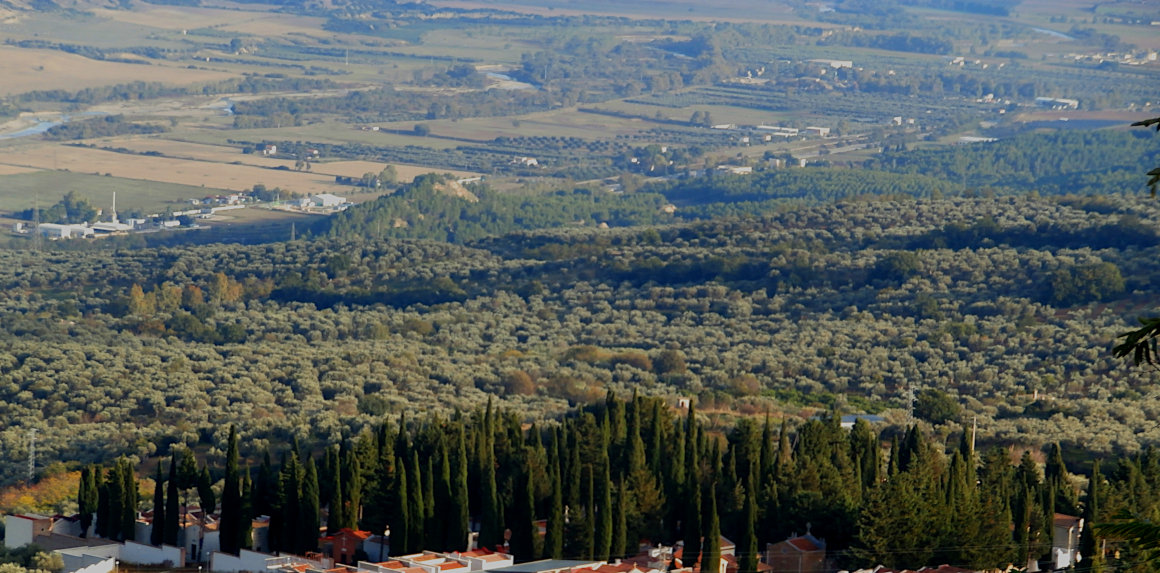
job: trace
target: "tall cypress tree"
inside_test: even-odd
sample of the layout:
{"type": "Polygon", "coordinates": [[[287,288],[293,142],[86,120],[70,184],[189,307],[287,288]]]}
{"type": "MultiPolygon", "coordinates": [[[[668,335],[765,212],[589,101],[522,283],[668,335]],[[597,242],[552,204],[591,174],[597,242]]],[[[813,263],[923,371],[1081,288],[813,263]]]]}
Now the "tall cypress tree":
{"type": "MultiPolygon", "coordinates": [[[[430,509],[432,528],[427,534],[428,548],[447,550],[448,528],[452,519],[450,513],[452,509],[452,468],[450,460],[449,438],[439,439],[438,450],[438,474],[434,486],[434,498],[433,507],[430,509]]],[[[446,432],[452,428],[444,428],[446,432]]]]}
{"type": "Polygon", "coordinates": [[[252,525],[254,516],[253,509],[253,493],[249,467],[248,466],[242,475],[241,490],[240,489],[241,499],[240,523],[239,536],[239,549],[252,549],[253,542],[252,525]]]}
{"type": "Polygon", "coordinates": [[[344,444],[340,456],[342,464],[341,481],[343,512],[341,526],[357,530],[358,524],[358,510],[361,505],[362,489],[362,470],[358,456],[344,444]]]}
{"type": "Polygon", "coordinates": [[[163,544],[175,547],[179,542],[180,518],[179,490],[176,453],[172,454],[170,462],[168,478],[166,485],[166,500],[165,519],[162,523],[163,531],[163,544]]]}
{"type": "MultiPolygon", "coordinates": [[[[96,517],[95,534],[99,537],[112,539],[115,537],[110,533],[116,530],[116,527],[111,527],[110,513],[111,509],[109,469],[106,472],[100,473],[97,482],[98,499],[96,517]]],[[[118,490],[117,497],[120,495],[118,490]]]]}
{"type": "Polygon", "coordinates": [[[461,422],[456,433],[456,459],[452,489],[452,506],[447,515],[449,521],[447,529],[447,549],[451,551],[466,550],[470,524],[470,496],[468,486],[468,459],[466,449],[466,430],[461,422]]]}
{"type": "Polygon", "coordinates": [[[512,535],[510,548],[514,559],[521,561],[530,561],[536,558],[536,529],[533,522],[535,518],[534,479],[530,458],[526,458],[518,489],[515,495],[511,524],[512,535]]]}
{"type": "Polygon", "coordinates": [[[150,545],[159,546],[164,542],[164,525],[166,521],[165,510],[165,501],[162,471],[160,461],[156,468],[154,480],[153,511],[152,525],[150,529],[150,545]]]}
{"type": "Polygon", "coordinates": [[[628,526],[627,521],[629,493],[624,479],[620,478],[617,482],[616,487],[615,506],[613,510],[611,553],[611,558],[620,558],[631,554],[628,541],[628,526]]]}
{"type": "Polygon", "coordinates": [[[696,563],[701,553],[702,543],[702,502],[699,437],[694,404],[690,404],[686,425],[685,444],[685,512],[682,524],[684,544],[682,562],[684,566],[691,567],[696,563]]]}
{"type": "Polygon", "coordinates": [[[600,461],[600,475],[596,480],[595,486],[597,491],[596,496],[596,526],[595,531],[594,554],[593,559],[601,561],[609,561],[612,543],[613,513],[611,489],[610,463],[606,454],[600,461]]]}
{"type": "Polygon", "coordinates": [[[127,458],[122,458],[120,462],[121,468],[121,476],[124,481],[122,489],[123,499],[121,518],[121,525],[122,539],[131,541],[135,540],[136,521],[138,513],[139,501],[139,493],[137,480],[133,467],[127,458]]]}
{"type": "Polygon", "coordinates": [[[331,482],[328,500],[329,511],[327,518],[327,529],[329,534],[334,534],[344,527],[348,520],[344,514],[347,509],[343,499],[342,470],[337,447],[327,448],[326,456],[329,461],[327,470],[330,474],[326,481],[331,482]]]}
{"type": "Polygon", "coordinates": [[[297,535],[301,528],[300,520],[302,515],[301,506],[301,492],[302,472],[297,451],[293,449],[288,455],[279,474],[281,490],[279,498],[278,510],[276,513],[279,523],[276,536],[277,550],[293,553],[302,553],[297,543],[297,535]]]}
{"type": "Polygon", "coordinates": [[[1103,477],[1100,470],[1100,462],[1098,458],[1092,461],[1092,468],[1084,511],[1084,520],[1085,526],[1081,534],[1079,552],[1088,563],[1091,573],[1102,573],[1105,569],[1105,561],[1100,541],[1094,534],[1093,525],[1101,520],[1100,505],[1103,489],[1103,477]]]}
{"type": "Polygon", "coordinates": [[[423,496],[422,500],[424,516],[424,532],[423,536],[424,544],[417,550],[435,546],[444,538],[437,529],[437,525],[441,520],[436,518],[435,470],[434,459],[428,456],[423,473],[423,496]]]}
{"type": "Polygon", "coordinates": [[[413,448],[407,468],[409,474],[408,481],[411,487],[408,502],[409,523],[407,553],[419,552],[425,545],[424,534],[424,526],[427,520],[425,500],[425,488],[417,449],[413,448]]]}
{"type": "Polygon", "coordinates": [[[717,510],[716,496],[714,493],[716,484],[711,482],[707,488],[704,497],[704,506],[703,517],[706,523],[702,548],[700,572],[705,573],[723,573],[720,568],[721,548],[721,541],[720,522],[717,510]]]}
{"type": "Polygon", "coordinates": [[[564,519],[563,488],[561,470],[557,453],[558,432],[549,450],[549,477],[551,492],[549,497],[545,539],[543,557],[547,559],[559,559],[563,558],[565,524],[564,519]]]}
{"type": "Polygon", "coordinates": [[[222,504],[219,529],[221,551],[237,555],[241,543],[240,532],[242,519],[240,485],[238,466],[239,453],[237,431],[235,425],[230,426],[226,458],[226,468],[221,497],[222,504]]]}
{"type": "MultiPolygon", "coordinates": [[[[479,536],[479,542],[481,546],[491,548],[498,546],[502,541],[503,528],[501,510],[499,504],[494,457],[491,440],[485,439],[485,451],[481,452],[482,489],[481,496],[482,513],[479,536]]],[[[490,406],[488,416],[490,420],[490,406]]]]}
{"type": "Polygon", "coordinates": [[[411,527],[410,525],[409,504],[410,495],[409,491],[408,474],[403,458],[396,450],[395,474],[393,509],[390,524],[390,541],[393,553],[404,554],[410,546],[409,536],[411,527]]]}
{"type": "Polygon", "coordinates": [[[78,505],[80,516],[80,522],[82,530],[81,537],[87,537],[95,515],[98,509],[98,484],[99,470],[91,464],[82,468],[81,480],[78,495],[78,505]]]}
{"type": "Polygon", "coordinates": [[[757,504],[756,499],[757,495],[754,476],[750,474],[746,490],[742,522],[742,532],[736,550],[739,555],[738,559],[739,573],[757,573],[759,548],[757,536],[757,504]]]}
{"type": "Polygon", "coordinates": [[[316,551],[318,547],[319,529],[321,524],[318,474],[316,466],[312,457],[306,457],[304,476],[302,484],[300,526],[298,536],[298,547],[303,551],[316,551]]]}

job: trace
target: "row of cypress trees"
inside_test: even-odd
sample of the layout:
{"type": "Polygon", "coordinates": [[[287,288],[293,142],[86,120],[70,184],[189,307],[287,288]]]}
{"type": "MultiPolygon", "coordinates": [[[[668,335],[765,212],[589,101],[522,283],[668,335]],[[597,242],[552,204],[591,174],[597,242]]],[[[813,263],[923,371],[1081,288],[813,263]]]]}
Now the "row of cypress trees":
{"type": "MultiPolygon", "coordinates": [[[[524,426],[517,414],[487,407],[473,413],[411,421],[404,417],[314,453],[294,442],[275,465],[269,451],[263,453],[256,478],[240,467],[237,434],[231,429],[222,482],[221,517],[222,550],[231,551],[248,546],[251,517],[270,515],[270,549],[298,553],[317,549],[320,525],[333,533],[345,527],[381,532],[389,527],[392,554],[465,549],[470,529],[477,529],[481,546],[496,547],[506,543],[518,561],[540,558],[608,559],[636,554],[639,541],[684,542],[684,563],[703,562],[706,573],[717,573],[721,534],[734,540],[741,573],[756,571],[760,547],[812,528],[841,564],[917,567],[938,561],[985,569],[1049,556],[1056,512],[1100,519],[1100,506],[1124,506],[1123,497],[1153,509],[1160,505],[1160,456],[1150,451],[1120,462],[1109,482],[1096,465],[1085,505],[1055,445],[1042,472],[1029,452],[1013,465],[1010,451],[999,447],[978,456],[967,435],[949,450],[912,427],[886,441],[863,420],[847,431],[835,415],[806,420],[794,429],[743,417],[724,433],[703,428],[694,407],[679,417],[661,399],[636,397],[624,402],[611,395],[602,403],[579,409],[556,424],[524,426]],[[538,535],[537,519],[544,519],[545,535],[538,535]]],[[[214,507],[209,468],[198,470],[191,454],[183,450],[170,459],[164,495],[156,488],[154,543],[175,543],[179,494],[195,488],[205,507],[214,507]]],[[[129,502],[113,501],[123,493],[128,463],[118,460],[96,487],[82,485],[82,500],[98,491],[97,516],[124,516],[129,502]]],[[[125,527],[111,517],[101,535],[125,539],[125,527]]],[[[1098,564],[1095,540],[1088,533],[1083,543],[1098,564]]]]}

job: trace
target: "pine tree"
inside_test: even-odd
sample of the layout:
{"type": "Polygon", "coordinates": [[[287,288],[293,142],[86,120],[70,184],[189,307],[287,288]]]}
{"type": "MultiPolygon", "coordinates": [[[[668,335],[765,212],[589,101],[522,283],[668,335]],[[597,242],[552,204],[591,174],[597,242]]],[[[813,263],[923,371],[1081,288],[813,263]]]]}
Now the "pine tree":
{"type": "Polygon", "coordinates": [[[176,453],[171,456],[168,478],[166,485],[166,501],[165,518],[162,523],[163,531],[163,544],[171,546],[176,546],[179,540],[180,520],[179,487],[177,469],[178,467],[176,453]]]}
{"type": "Polygon", "coordinates": [[[240,532],[243,517],[240,512],[241,508],[240,482],[238,468],[239,453],[237,431],[235,425],[230,426],[226,458],[226,468],[221,499],[222,503],[219,530],[221,551],[237,555],[241,543],[240,532]]]}
{"type": "Polygon", "coordinates": [[[302,483],[300,528],[298,534],[298,547],[303,551],[316,551],[318,547],[319,530],[321,523],[319,491],[320,488],[316,466],[312,457],[306,457],[304,479],[302,483]]]}
{"type": "Polygon", "coordinates": [[[156,546],[160,546],[164,540],[164,525],[166,520],[165,513],[165,502],[162,471],[160,461],[156,468],[154,480],[153,511],[152,525],[150,531],[150,544],[156,546]]]}
{"type": "Polygon", "coordinates": [[[428,457],[422,474],[423,480],[423,495],[422,499],[424,516],[424,528],[423,537],[424,543],[418,550],[435,546],[445,537],[437,529],[437,524],[441,521],[436,517],[435,488],[435,467],[433,458],[428,457]]]}

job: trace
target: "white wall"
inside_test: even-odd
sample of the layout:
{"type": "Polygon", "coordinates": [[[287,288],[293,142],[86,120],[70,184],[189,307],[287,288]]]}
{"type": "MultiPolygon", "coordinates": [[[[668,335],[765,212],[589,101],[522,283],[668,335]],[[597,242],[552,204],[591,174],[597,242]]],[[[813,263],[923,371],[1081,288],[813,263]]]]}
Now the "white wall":
{"type": "Polygon", "coordinates": [[[83,556],[61,555],[65,566],[64,573],[112,573],[116,567],[116,560],[113,558],[81,555],[83,556]]]}
{"type": "Polygon", "coordinates": [[[245,550],[240,550],[238,557],[227,553],[215,552],[210,557],[210,573],[237,573],[245,571],[252,572],[265,572],[267,567],[267,560],[273,557],[272,555],[245,550]]]}
{"type": "Polygon", "coordinates": [[[7,515],[5,518],[5,534],[4,543],[7,548],[18,548],[32,543],[34,533],[34,521],[12,515],[7,515]]]}
{"type": "Polygon", "coordinates": [[[185,567],[185,553],[183,548],[164,545],[157,547],[130,541],[126,541],[122,549],[120,559],[125,562],[142,565],[160,565],[168,563],[175,567],[185,567]]]}

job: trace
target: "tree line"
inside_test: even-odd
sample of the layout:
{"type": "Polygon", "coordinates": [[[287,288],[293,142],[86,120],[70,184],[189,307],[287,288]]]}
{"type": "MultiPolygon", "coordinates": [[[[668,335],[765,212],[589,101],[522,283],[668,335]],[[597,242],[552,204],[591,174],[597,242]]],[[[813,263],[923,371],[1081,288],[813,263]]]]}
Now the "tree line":
{"type": "MultiPolygon", "coordinates": [[[[153,544],[176,544],[178,521],[192,489],[207,512],[219,505],[223,552],[249,548],[251,518],[270,516],[270,550],[298,553],[317,550],[321,529],[332,534],[345,527],[389,533],[392,556],[426,550],[463,551],[473,530],[484,548],[506,548],[519,562],[541,558],[612,559],[634,555],[641,540],[685,546],[682,562],[716,570],[722,535],[736,542],[740,571],[755,572],[760,550],[810,526],[842,566],[920,567],[938,561],[985,569],[1049,559],[1057,512],[1100,524],[1124,512],[1147,517],[1160,509],[1160,453],[1152,449],[1116,460],[1108,472],[1084,455],[1072,463],[1091,465],[1086,487],[1070,472],[1058,444],[1051,447],[1041,468],[1037,452],[997,446],[979,454],[968,431],[944,441],[916,425],[880,431],[862,419],[846,430],[837,415],[825,414],[796,423],[742,416],[720,431],[706,426],[694,403],[686,413],[672,408],[662,399],[637,396],[623,400],[610,393],[603,401],[571,412],[560,419],[525,426],[518,415],[490,404],[469,413],[385,421],[338,443],[294,444],[280,452],[252,452],[242,459],[237,432],[231,427],[223,458],[196,462],[190,449],[173,446],[166,472],[160,459],[155,471],[153,544]],[[535,521],[546,521],[546,535],[538,536],[535,521]],[[257,475],[242,463],[257,460],[257,475]]],[[[79,501],[84,526],[95,515],[98,536],[130,540],[139,503],[132,466],[123,457],[103,472],[92,466],[82,472],[79,501]]],[[[1097,538],[1090,526],[1084,531],[1082,552],[1093,570],[1137,571],[1140,546],[1097,538]]],[[[380,558],[359,553],[347,560],[380,558]]]]}

